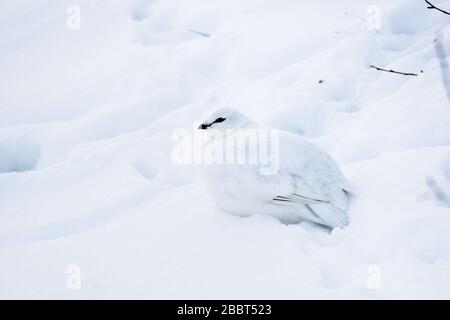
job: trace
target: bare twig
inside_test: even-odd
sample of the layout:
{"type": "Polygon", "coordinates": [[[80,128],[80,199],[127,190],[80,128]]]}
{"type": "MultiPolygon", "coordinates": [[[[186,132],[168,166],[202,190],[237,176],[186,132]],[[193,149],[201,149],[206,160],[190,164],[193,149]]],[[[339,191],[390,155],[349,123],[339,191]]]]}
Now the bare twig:
{"type": "Polygon", "coordinates": [[[426,0],[425,1],[429,6],[426,8],[430,9],[434,9],[439,11],[445,14],[450,15],[450,12],[445,11],[437,7],[430,2],[431,1],[426,0]]]}
{"type": "Polygon", "coordinates": [[[336,34],[353,35],[352,36],[358,35],[357,33],[348,31],[334,31],[335,35],[336,34]]]}
{"type": "Polygon", "coordinates": [[[400,72],[390,69],[390,70],[377,67],[373,65],[370,65],[370,67],[376,69],[376,70],[385,72],[398,74],[408,76],[418,76],[418,74],[414,73],[408,73],[400,72]]]}
{"type": "Polygon", "coordinates": [[[205,37],[209,37],[212,35],[203,32],[191,29],[189,31],[192,33],[205,37]]]}
{"type": "MultiPolygon", "coordinates": [[[[349,12],[345,12],[344,14],[350,17],[352,17],[360,20],[366,24],[367,26],[368,20],[362,16],[349,12]]],[[[378,29],[374,28],[372,29],[378,34],[380,33],[378,29]]]]}
{"type": "Polygon", "coordinates": [[[363,17],[359,15],[348,12],[343,13],[348,16],[356,18],[361,20],[366,23],[367,23],[367,20],[363,17]]]}

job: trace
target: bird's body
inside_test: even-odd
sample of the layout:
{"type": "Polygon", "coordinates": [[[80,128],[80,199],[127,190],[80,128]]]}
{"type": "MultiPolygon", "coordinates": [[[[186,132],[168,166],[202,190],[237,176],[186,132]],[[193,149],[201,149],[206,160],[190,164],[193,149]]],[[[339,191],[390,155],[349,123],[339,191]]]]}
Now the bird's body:
{"type": "MultiPolygon", "coordinates": [[[[203,172],[206,183],[211,195],[221,209],[237,215],[246,216],[258,214],[271,215],[286,223],[297,223],[303,221],[309,221],[332,228],[345,226],[348,222],[346,211],[348,207],[351,188],[335,161],[326,153],[313,144],[298,136],[284,131],[279,131],[277,156],[279,161],[278,170],[273,174],[265,175],[261,174],[261,164],[212,164],[203,166],[203,172]]],[[[235,117],[240,114],[231,108],[219,112],[210,119],[214,119],[219,115],[224,119],[235,117]]],[[[254,123],[241,114],[244,120],[238,127],[242,129],[250,129],[259,127],[254,123]]],[[[236,125],[231,123],[232,127],[217,128],[220,129],[229,129],[236,125]]],[[[230,138],[225,135],[224,139],[230,138]]]]}

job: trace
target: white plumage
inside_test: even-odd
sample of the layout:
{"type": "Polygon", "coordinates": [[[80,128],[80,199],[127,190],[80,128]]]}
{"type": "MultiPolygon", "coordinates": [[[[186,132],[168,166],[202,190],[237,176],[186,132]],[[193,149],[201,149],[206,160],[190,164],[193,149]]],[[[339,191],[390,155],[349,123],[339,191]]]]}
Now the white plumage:
{"type": "MultiPolygon", "coordinates": [[[[352,189],[336,163],[326,152],[299,136],[279,130],[279,169],[275,175],[261,175],[260,165],[240,164],[219,164],[203,166],[203,173],[209,192],[220,208],[228,212],[243,216],[258,214],[270,215],[276,217],[285,223],[297,223],[303,221],[308,221],[331,228],[342,227],[348,224],[347,210],[352,189]]],[[[210,116],[199,128],[206,130],[216,129],[224,133],[225,140],[233,129],[256,129],[261,127],[234,109],[222,109],[210,116]]]]}

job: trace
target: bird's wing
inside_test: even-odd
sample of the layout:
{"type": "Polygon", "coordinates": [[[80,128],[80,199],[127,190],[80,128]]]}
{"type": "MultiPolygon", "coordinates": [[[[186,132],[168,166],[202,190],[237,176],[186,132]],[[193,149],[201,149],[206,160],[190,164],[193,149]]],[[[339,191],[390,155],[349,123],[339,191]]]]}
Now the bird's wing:
{"type": "Polygon", "coordinates": [[[273,195],[272,202],[274,205],[304,208],[308,211],[312,220],[333,227],[341,227],[347,225],[347,217],[346,212],[349,200],[345,190],[350,189],[346,180],[339,167],[332,157],[318,147],[307,141],[297,136],[287,133],[280,134],[280,170],[281,174],[289,177],[292,189],[285,193],[279,192],[273,195]]]}
{"type": "MultiPolygon", "coordinates": [[[[328,202],[342,210],[346,210],[348,199],[346,193],[354,193],[338,165],[331,156],[315,145],[297,136],[288,133],[280,134],[280,150],[283,157],[280,157],[280,171],[285,174],[293,178],[293,190],[289,193],[300,195],[307,198],[328,202]]],[[[286,196],[286,194],[277,194],[273,196],[286,196]]]]}
{"type": "Polygon", "coordinates": [[[311,221],[331,228],[338,227],[345,227],[348,223],[348,219],[346,213],[332,204],[329,200],[310,198],[295,193],[288,196],[276,196],[272,201],[273,205],[282,206],[298,207],[305,208],[309,212],[311,221]]]}

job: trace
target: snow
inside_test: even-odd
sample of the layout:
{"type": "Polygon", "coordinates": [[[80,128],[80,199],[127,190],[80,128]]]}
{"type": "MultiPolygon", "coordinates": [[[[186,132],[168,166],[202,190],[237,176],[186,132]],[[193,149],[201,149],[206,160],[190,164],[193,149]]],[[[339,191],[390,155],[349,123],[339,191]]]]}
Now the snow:
{"type": "MultiPolygon", "coordinates": [[[[450,107],[441,68],[449,61],[450,41],[449,16],[427,8],[422,0],[376,1],[357,0],[304,2],[284,0],[256,1],[144,0],[76,1],[81,11],[81,30],[67,28],[67,9],[73,1],[19,0],[0,4],[0,242],[0,298],[287,298],[341,298],[380,299],[450,298],[450,208],[437,200],[426,181],[430,176],[450,194],[450,107]],[[359,192],[349,208],[350,225],[329,234],[308,224],[286,225],[269,216],[237,217],[220,211],[208,195],[198,165],[175,165],[170,158],[173,132],[181,128],[190,130],[215,108],[235,107],[259,122],[304,136],[330,153],[359,192]],[[363,21],[344,13],[365,16],[368,5],[375,4],[381,8],[381,31],[369,30],[363,21]],[[68,266],[78,266],[81,273],[81,289],[67,288],[68,266]],[[380,72],[370,65],[419,74],[416,78],[380,72]],[[436,35],[446,53],[444,57],[436,56],[436,35]]],[[[450,0],[434,1],[437,6],[450,9],[450,0]]]]}

